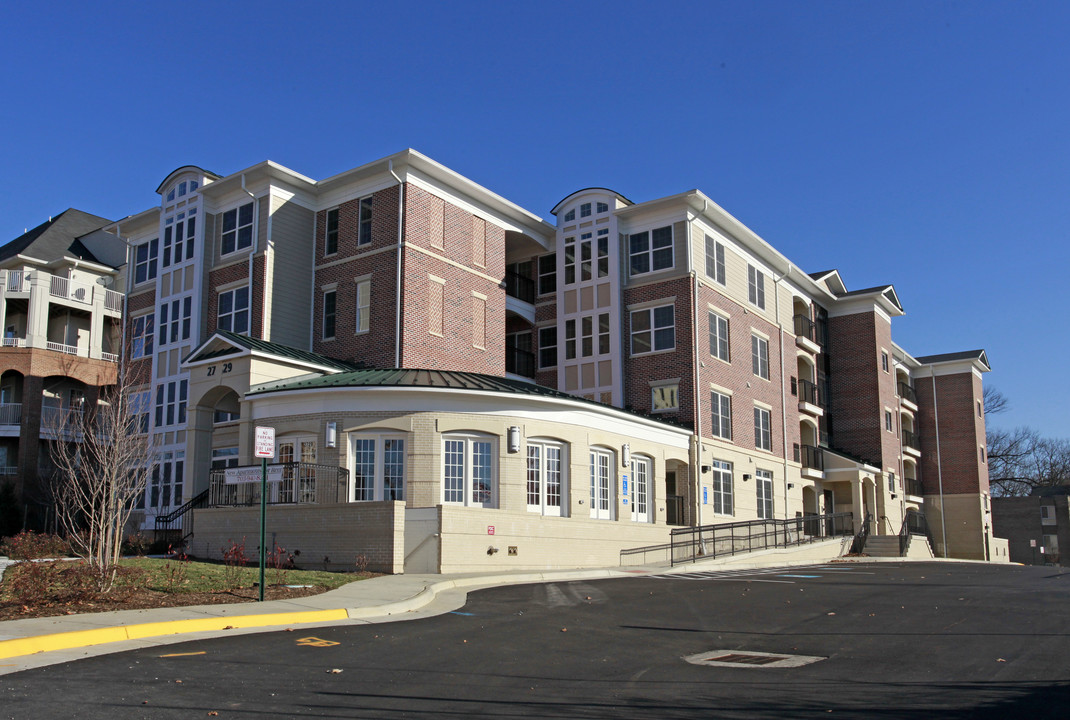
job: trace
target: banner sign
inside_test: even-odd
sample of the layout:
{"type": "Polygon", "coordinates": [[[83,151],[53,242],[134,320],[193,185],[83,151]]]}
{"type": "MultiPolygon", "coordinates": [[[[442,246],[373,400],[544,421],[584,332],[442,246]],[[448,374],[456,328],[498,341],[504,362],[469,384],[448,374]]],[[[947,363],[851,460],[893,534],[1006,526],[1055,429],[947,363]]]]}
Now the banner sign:
{"type": "MultiPolygon", "coordinates": [[[[225,470],[225,484],[238,484],[252,482],[261,482],[262,470],[261,466],[256,466],[250,466],[227,468],[225,470]]],[[[267,482],[282,482],[284,465],[269,465],[267,468],[267,482]]]]}

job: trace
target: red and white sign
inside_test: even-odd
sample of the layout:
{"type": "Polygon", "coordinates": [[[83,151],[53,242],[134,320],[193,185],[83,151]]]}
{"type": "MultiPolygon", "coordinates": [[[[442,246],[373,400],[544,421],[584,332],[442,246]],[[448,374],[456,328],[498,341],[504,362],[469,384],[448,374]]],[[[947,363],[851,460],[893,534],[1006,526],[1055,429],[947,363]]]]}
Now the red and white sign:
{"type": "Polygon", "coordinates": [[[275,429],[272,427],[263,427],[257,426],[255,429],[255,457],[262,458],[275,458],[275,429]]]}
{"type": "Polygon", "coordinates": [[[491,536],[495,535],[495,526],[487,526],[487,534],[491,536]]]}

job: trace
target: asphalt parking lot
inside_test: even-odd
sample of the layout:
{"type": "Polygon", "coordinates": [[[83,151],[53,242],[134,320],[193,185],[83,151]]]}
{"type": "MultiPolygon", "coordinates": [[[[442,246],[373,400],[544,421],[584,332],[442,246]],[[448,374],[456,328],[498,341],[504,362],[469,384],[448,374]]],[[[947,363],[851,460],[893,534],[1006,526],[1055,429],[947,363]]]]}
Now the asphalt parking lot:
{"type": "Polygon", "coordinates": [[[463,609],[434,618],[377,625],[353,625],[190,642],[100,657],[0,677],[3,699],[0,717],[156,718],[227,717],[466,718],[473,716],[543,718],[1067,718],[1070,701],[1070,574],[1065,569],[957,563],[835,563],[801,568],[719,572],[504,587],[472,593],[463,609]]]}

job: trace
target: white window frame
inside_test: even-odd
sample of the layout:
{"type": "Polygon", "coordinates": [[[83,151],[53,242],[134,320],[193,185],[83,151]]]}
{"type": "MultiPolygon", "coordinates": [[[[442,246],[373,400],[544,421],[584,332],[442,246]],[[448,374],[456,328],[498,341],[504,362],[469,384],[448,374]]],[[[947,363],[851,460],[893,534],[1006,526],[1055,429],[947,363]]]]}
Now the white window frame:
{"type": "Polygon", "coordinates": [[[765,274],[753,265],[748,264],[748,298],[750,303],[762,310],[766,310],[765,285],[765,274]]]}
{"type": "Polygon", "coordinates": [[[670,352],[675,350],[675,303],[670,303],[629,311],[630,352],[632,356],[646,355],[661,352],[670,352]],[[670,309],[671,324],[656,325],[658,310],[670,309]],[[672,339],[669,346],[658,347],[658,332],[670,331],[672,339]],[[649,349],[636,351],[636,344],[637,336],[649,335],[649,349]],[[636,330],[636,317],[646,316],[646,327],[636,330]]]}
{"type": "Polygon", "coordinates": [[[733,466],[731,462],[713,459],[711,463],[712,471],[713,514],[725,516],[734,516],[734,489],[733,466]]]}
{"type": "Polygon", "coordinates": [[[226,256],[252,247],[255,224],[255,201],[250,201],[222,213],[220,220],[221,231],[220,240],[220,256],[226,256]],[[234,226],[227,230],[227,217],[233,215],[234,226]],[[247,207],[249,211],[249,218],[247,222],[243,222],[242,214],[247,207]],[[229,234],[234,246],[228,250],[226,247],[229,234]]]}
{"type": "Polygon", "coordinates": [[[768,381],[770,377],[769,362],[769,341],[765,338],[752,333],[752,371],[754,375],[768,381]]]}
{"type": "Polygon", "coordinates": [[[219,292],[217,300],[217,329],[225,330],[241,335],[249,335],[251,331],[251,301],[248,284],[219,292]],[[238,308],[239,291],[244,290],[245,304],[244,308],[238,308]],[[223,312],[224,296],[230,296],[230,312],[223,312]],[[235,329],[239,326],[237,321],[244,313],[245,319],[245,330],[235,329]],[[229,321],[230,327],[223,328],[225,318],[229,321]]]}
{"type": "Polygon", "coordinates": [[[723,286],[726,285],[725,246],[709,235],[705,235],[705,274],[712,280],[723,286]]]}
{"type": "Polygon", "coordinates": [[[363,278],[356,281],[356,303],[355,326],[355,334],[363,334],[370,331],[370,312],[371,278],[363,278]]]}
{"type": "Polygon", "coordinates": [[[526,511],[547,516],[563,517],[568,516],[568,471],[569,465],[567,444],[548,439],[534,438],[528,441],[525,453],[526,489],[526,511]]]}
{"type": "Polygon", "coordinates": [[[596,213],[601,214],[609,211],[609,204],[605,202],[597,202],[596,207],[596,213]]]}
{"type": "Polygon", "coordinates": [[[575,208],[571,208],[565,213],[563,222],[573,222],[575,219],[576,212],[575,208]]]}
{"type": "Polygon", "coordinates": [[[711,310],[708,314],[710,355],[727,363],[731,363],[730,334],[729,318],[711,310]]]}
{"type": "Polygon", "coordinates": [[[442,436],[442,451],[441,496],[443,504],[473,507],[496,508],[498,499],[498,459],[497,455],[498,437],[476,433],[451,433],[442,436]],[[476,453],[490,462],[488,466],[480,466],[489,476],[477,491],[475,475],[476,453]],[[451,476],[460,480],[460,487],[447,487],[451,472],[460,474],[451,476]],[[460,463],[450,462],[458,459],[455,454],[460,450],[460,463]],[[456,498],[459,490],[461,499],[456,498]]]}
{"type": "Polygon", "coordinates": [[[732,441],[732,426],[731,395],[713,390],[711,394],[712,420],[711,435],[716,438],[732,441]]]}
{"type": "Polygon", "coordinates": [[[617,486],[615,474],[615,453],[611,450],[599,447],[592,447],[589,451],[590,493],[590,515],[592,519],[612,520],[616,519],[616,500],[617,486]]]}
{"type": "Polygon", "coordinates": [[[390,433],[360,432],[351,434],[349,438],[349,468],[350,478],[348,496],[350,502],[405,501],[407,484],[407,439],[404,434],[390,433]],[[359,462],[361,455],[370,452],[370,484],[358,489],[357,478],[361,475],[362,465],[369,465],[366,458],[359,462]]]}
{"type": "Polygon", "coordinates": [[[156,322],[157,332],[157,348],[189,339],[191,334],[192,310],[192,295],[185,295],[180,297],[167,299],[163,301],[157,310],[156,322]]]}
{"type": "Polygon", "coordinates": [[[755,448],[761,450],[772,452],[772,438],[771,411],[765,408],[755,406],[754,409],[755,448]]]}
{"type": "Polygon", "coordinates": [[[580,204],[580,218],[590,217],[592,214],[592,203],[590,202],[580,204]]]}
{"type": "Polygon", "coordinates": [[[131,331],[130,354],[131,359],[149,357],[153,354],[155,345],[155,312],[150,312],[138,316],[131,319],[131,331]]]}
{"type": "Polygon", "coordinates": [[[760,469],[756,469],[755,473],[757,508],[757,517],[760,519],[773,519],[775,511],[773,489],[773,472],[760,469]]]}
{"type": "Polygon", "coordinates": [[[631,507],[630,517],[631,521],[641,523],[654,523],[653,501],[654,503],[653,491],[654,461],[648,455],[632,455],[630,466],[631,486],[628,499],[631,507]]]}
{"type": "Polygon", "coordinates": [[[628,240],[629,264],[628,262],[629,276],[634,277],[651,273],[669,271],[675,268],[674,233],[672,225],[668,225],[630,234],[628,240]],[[668,250],[669,264],[658,267],[658,258],[663,258],[668,250]],[[661,244],[655,245],[655,233],[662,234],[656,242],[663,243],[666,238],[662,232],[668,230],[667,244],[661,244]],[[636,269],[636,261],[645,258],[646,269],[636,269]],[[643,247],[637,249],[635,243],[639,238],[645,236],[643,247]]]}
{"type": "Polygon", "coordinates": [[[136,245],[133,249],[133,254],[135,262],[134,281],[135,286],[143,284],[156,279],[158,271],[159,256],[159,238],[155,238],[146,242],[136,245]],[[145,278],[138,280],[139,272],[144,267],[145,278]],[[143,248],[145,252],[145,258],[141,259],[139,256],[143,248]]]}

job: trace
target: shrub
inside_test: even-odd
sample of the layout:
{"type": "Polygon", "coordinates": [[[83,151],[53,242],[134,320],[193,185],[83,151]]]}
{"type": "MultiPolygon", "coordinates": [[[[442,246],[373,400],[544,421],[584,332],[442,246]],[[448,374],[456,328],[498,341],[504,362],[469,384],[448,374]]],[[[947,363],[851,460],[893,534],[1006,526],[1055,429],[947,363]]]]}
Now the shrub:
{"type": "Polygon", "coordinates": [[[55,535],[35,533],[31,531],[23,531],[13,536],[5,538],[0,545],[0,553],[16,560],[31,560],[55,557],[67,557],[70,553],[69,544],[62,538],[55,535]]]}
{"type": "Polygon", "coordinates": [[[236,543],[231,540],[231,544],[229,548],[224,548],[222,553],[225,566],[224,577],[224,583],[228,589],[234,589],[241,586],[241,582],[244,575],[244,568],[250,562],[245,552],[245,541],[244,537],[241,543],[236,543]]]}
{"type": "Polygon", "coordinates": [[[276,543],[273,550],[267,554],[267,567],[271,569],[272,573],[272,585],[284,585],[286,579],[287,571],[295,568],[294,558],[297,553],[291,553],[287,554],[286,550],[276,543]]]}
{"type": "Polygon", "coordinates": [[[140,532],[126,535],[123,545],[122,553],[125,555],[133,555],[138,557],[142,557],[148,554],[153,543],[151,539],[140,532]]]}

